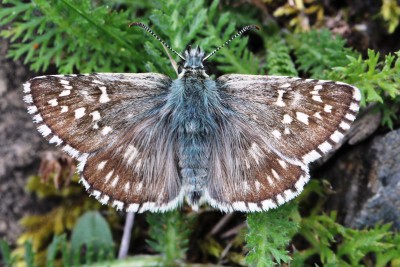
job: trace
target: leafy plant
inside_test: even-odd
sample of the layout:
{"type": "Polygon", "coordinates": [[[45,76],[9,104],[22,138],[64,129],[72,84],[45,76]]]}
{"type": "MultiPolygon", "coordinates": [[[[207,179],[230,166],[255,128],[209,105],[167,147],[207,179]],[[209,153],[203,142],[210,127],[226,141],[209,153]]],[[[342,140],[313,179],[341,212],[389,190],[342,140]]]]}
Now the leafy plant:
{"type": "Polygon", "coordinates": [[[249,251],[246,260],[249,265],[258,267],[265,266],[273,266],[276,264],[288,263],[291,259],[285,248],[289,243],[292,237],[298,231],[298,223],[290,218],[291,216],[298,217],[297,204],[293,202],[285,204],[279,208],[267,212],[250,214],[247,217],[248,229],[249,227],[248,233],[246,237],[247,247],[249,251]]]}
{"type": "Polygon", "coordinates": [[[147,214],[146,218],[150,226],[149,235],[147,242],[153,250],[159,253],[163,256],[163,263],[167,266],[174,266],[184,261],[188,247],[191,226],[193,219],[178,211],[172,211],[161,214],[147,214]]]}
{"type": "Polygon", "coordinates": [[[400,20],[400,7],[397,1],[395,0],[382,0],[382,4],[380,12],[381,15],[388,25],[388,31],[389,33],[393,33],[395,31],[399,24],[400,20]]]}
{"type": "Polygon", "coordinates": [[[400,261],[399,236],[394,234],[390,231],[390,225],[378,225],[371,229],[367,230],[356,230],[342,226],[336,222],[336,213],[332,211],[330,215],[312,215],[306,218],[302,218],[299,234],[306,239],[310,246],[306,249],[298,251],[293,256],[292,266],[305,266],[308,259],[314,257],[318,257],[323,266],[364,266],[363,262],[368,254],[374,254],[376,258],[376,262],[373,266],[386,266],[400,261]]]}

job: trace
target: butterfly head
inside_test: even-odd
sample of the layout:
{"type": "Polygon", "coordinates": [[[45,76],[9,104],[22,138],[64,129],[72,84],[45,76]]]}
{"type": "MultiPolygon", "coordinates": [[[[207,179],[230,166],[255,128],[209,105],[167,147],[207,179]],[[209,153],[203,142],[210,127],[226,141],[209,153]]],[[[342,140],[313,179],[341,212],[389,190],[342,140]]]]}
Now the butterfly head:
{"type": "Polygon", "coordinates": [[[194,48],[189,47],[185,52],[185,60],[183,64],[183,67],[186,69],[204,69],[203,63],[204,55],[204,51],[203,51],[197,46],[198,47],[194,48]]]}

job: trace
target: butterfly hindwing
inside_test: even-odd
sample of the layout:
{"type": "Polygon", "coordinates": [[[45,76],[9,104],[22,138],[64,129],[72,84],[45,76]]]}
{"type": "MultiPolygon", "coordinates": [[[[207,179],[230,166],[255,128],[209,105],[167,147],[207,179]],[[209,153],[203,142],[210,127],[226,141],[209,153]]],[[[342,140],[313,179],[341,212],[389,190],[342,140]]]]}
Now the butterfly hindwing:
{"type": "Polygon", "coordinates": [[[261,138],[259,130],[242,118],[241,114],[229,113],[221,127],[218,131],[223,138],[212,139],[209,166],[209,173],[210,179],[205,192],[205,200],[214,207],[226,212],[237,210],[245,212],[267,210],[282,204],[298,195],[303,189],[304,184],[309,180],[308,167],[299,160],[287,158],[277,151],[261,138]]]}
{"type": "Polygon", "coordinates": [[[179,176],[179,172],[176,162],[176,153],[175,149],[177,140],[176,134],[170,128],[168,109],[157,109],[124,131],[111,146],[94,153],[89,156],[85,166],[80,166],[83,170],[83,180],[88,190],[103,203],[110,203],[120,209],[124,208],[128,211],[135,211],[142,212],[148,210],[153,211],[165,211],[175,208],[182,203],[183,198],[179,176]]]}

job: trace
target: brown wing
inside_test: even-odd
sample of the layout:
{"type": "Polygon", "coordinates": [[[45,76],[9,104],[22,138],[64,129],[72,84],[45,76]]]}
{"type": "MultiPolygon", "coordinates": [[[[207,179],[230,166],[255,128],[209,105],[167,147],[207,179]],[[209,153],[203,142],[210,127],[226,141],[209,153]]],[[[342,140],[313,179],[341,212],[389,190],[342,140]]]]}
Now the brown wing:
{"type": "Polygon", "coordinates": [[[308,164],[321,156],[332,148],[343,136],[354,119],[359,107],[360,94],[358,89],[346,84],[328,81],[306,80],[298,78],[243,75],[225,75],[217,79],[217,83],[222,101],[226,107],[232,111],[225,119],[226,123],[220,127],[222,143],[215,143],[212,152],[210,163],[210,182],[206,192],[205,198],[211,205],[224,211],[258,211],[267,210],[282,204],[298,195],[303,189],[304,184],[309,180],[308,164]]]}
{"type": "Polygon", "coordinates": [[[47,140],[57,145],[79,161],[78,169],[82,176],[81,181],[87,190],[104,204],[109,203],[120,209],[124,208],[129,211],[166,210],[176,207],[181,200],[179,180],[175,163],[175,156],[173,146],[175,137],[162,135],[162,115],[159,108],[164,104],[172,81],[169,77],[155,73],[129,74],[99,73],[101,74],[43,76],[32,79],[24,85],[25,101],[28,105],[28,111],[38,125],[38,129],[47,140]]]}

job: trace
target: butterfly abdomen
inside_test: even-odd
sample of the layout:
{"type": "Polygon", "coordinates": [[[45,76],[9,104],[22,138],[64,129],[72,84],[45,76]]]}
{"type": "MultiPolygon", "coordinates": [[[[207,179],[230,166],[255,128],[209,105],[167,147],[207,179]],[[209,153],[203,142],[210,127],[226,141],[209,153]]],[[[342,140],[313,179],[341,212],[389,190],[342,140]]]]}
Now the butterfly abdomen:
{"type": "Polygon", "coordinates": [[[172,87],[172,94],[175,99],[173,100],[175,107],[173,114],[175,127],[178,132],[178,153],[180,174],[182,182],[181,183],[189,204],[195,207],[198,203],[208,182],[208,169],[210,154],[210,140],[213,135],[215,124],[215,116],[214,110],[216,103],[212,103],[211,99],[216,90],[214,82],[210,83],[206,77],[199,78],[196,73],[188,73],[181,79],[175,80],[172,87]]]}

